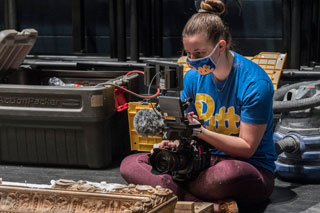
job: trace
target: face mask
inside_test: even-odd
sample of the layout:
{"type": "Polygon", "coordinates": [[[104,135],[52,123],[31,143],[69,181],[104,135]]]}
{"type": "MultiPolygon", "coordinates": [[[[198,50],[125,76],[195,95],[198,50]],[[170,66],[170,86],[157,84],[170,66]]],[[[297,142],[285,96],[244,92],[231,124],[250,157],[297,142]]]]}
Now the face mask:
{"type": "Polygon", "coordinates": [[[188,56],[187,61],[187,62],[189,66],[197,71],[200,75],[205,75],[213,72],[216,68],[216,63],[212,60],[211,56],[213,55],[215,51],[218,46],[219,42],[218,42],[214,48],[208,56],[202,58],[196,59],[190,59],[188,56]]]}

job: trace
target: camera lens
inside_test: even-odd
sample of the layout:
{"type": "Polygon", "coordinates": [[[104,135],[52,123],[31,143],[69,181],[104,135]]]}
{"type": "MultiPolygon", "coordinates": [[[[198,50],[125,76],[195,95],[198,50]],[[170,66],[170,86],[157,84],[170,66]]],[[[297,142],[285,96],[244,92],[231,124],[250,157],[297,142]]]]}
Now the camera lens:
{"type": "Polygon", "coordinates": [[[152,154],[154,155],[153,163],[154,161],[154,167],[158,172],[163,173],[167,173],[171,171],[172,171],[172,167],[174,166],[174,157],[171,153],[166,150],[162,150],[157,153],[152,154]]]}
{"type": "Polygon", "coordinates": [[[151,172],[157,175],[166,173],[171,175],[172,179],[176,181],[184,181],[191,180],[198,176],[201,171],[209,167],[211,154],[207,146],[195,144],[195,143],[191,144],[190,141],[185,141],[176,148],[164,147],[166,148],[155,148],[152,154],[149,155],[149,162],[152,167],[151,172]],[[198,151],[201,150],[201,153],[198,151]]]}
{"type": "Polygon", "coordinates": [[[190,162],[189,162],[192,158],[188,152],[181,153],[179,152],[174,152],[164,149],[158,149],[153,153],[151,159],[150,157],[150,162],[154,169],[160,173],[167,173],[180,170],[183,170],[190,166],[190,162]]]}

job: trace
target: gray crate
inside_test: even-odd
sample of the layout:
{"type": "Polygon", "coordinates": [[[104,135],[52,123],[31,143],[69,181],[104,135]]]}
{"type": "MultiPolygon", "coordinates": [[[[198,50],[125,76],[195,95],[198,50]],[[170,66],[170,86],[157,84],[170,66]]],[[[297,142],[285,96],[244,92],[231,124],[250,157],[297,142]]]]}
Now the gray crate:
{"type": "Polygon", "coordinates": [[[87,166],[91,168],[99,168],[107,166],[112,161],[112,153],[110,137],[110,117],[115,113],[114,108],[114,98],[113,87],[86,87],[80,88],[44,86],[4,85],[0,85],[0,162],[58,165],[64,165],[87,166]]]}

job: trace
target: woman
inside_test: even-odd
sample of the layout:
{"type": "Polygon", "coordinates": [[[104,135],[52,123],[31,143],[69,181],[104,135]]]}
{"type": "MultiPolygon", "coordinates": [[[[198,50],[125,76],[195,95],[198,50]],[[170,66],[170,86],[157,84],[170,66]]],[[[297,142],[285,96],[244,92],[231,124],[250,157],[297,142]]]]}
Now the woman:
{"type": "MultiPolygon", "coordinates": [[[[154,175],[150,173],[151,167],[148,163],[148,158],[146,154],[138,154],[129,156],[122,162],[120,171],[124,179],[130,183],[140,184],[157,185],[172,189],[178,196],[180,200],[191,200],[216,201],[228,199],[235,199],[239,205],[249,205],[261,203],[268,199],[273,190],[274,184],[274,175],[276,155],[272,135],[273,112],[272,108],[273,84],[263,69],[256,64],[236,53],[229,50],[231,41],[231,35],[219,16],[225,11],[224,3],[217,0],[206,0],[201,3],[201,10],[190,18],[185,27],[182,34],[184,48],[188,57],[187,61],[192,68],[184,76],[184,89],[181,94],[181,99],[192,98],[196,102],[188,108],[187,119],[192,123],[199,123],[198,119],[204,120],[204,124],[201,128],[201,133],[196,136],[211,145],[211,164],[209,168],[201,172],[195,180],[186,183],[182,186],[175,183],[169,175],[154,175]]],[[[163,141],[159,147],[171,145],[169,141],[163,141]]]]}

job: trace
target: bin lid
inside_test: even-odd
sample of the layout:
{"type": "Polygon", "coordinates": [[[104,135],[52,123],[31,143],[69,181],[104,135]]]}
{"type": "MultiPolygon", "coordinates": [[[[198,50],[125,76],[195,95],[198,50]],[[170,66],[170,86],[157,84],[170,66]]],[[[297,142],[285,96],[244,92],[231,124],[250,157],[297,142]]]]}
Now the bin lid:
{"type": "Polygon", "coordinates": [[[38,32],[34,29],[25,29],[18,33],[16,30],[8,29],[10,30],[6,30],[0,31],[0,71],[13,70],[17,70],[24,60],[26,56],[32,48],[37,38],[38,32]]]}

